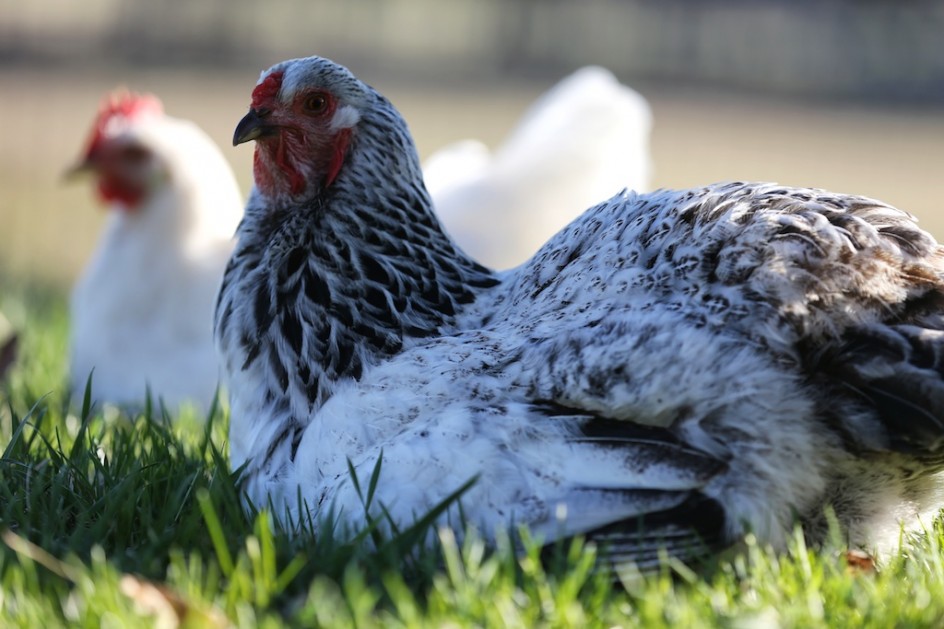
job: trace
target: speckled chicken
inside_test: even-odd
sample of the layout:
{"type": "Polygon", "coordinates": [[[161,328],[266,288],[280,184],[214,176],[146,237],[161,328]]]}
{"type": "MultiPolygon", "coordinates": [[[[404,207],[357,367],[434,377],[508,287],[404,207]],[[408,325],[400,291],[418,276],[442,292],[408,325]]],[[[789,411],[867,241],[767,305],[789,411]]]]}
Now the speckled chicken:
{"type": "Polygon", "coordinates": [[[108,207],[109,214],[94,255],[73,289],[71,305],[71,376],[74,395],[81,396],[90,373],[94,370],[93,393],[95,400],[140,407],[149,388],[155,402],[161,400],[172,409],[190,403],[203,410],[209,406],[218,384],[219,369],[212,336],[213,301],[233,245],[233,237],[244,204],[230,167],[213,141],[192,122],[168,116],[155,96],[115,92],[104,100],[75,172],[88,171],[94,175],[99,196],[108,207]]]}
{"type": "Polygon", "coordinates": [[[382,459],[372,510],[405,525],[474,478],[461,500],[463,514],[488,535],[513,524],[527,524],[547,541],[579,534],[606,543],[614,558],[652,566],[660,547],[681,558],[724,547],[751,529],[761,541],[781,548],[798,519],[814,541],[824,534],[824,509],[831,505],[854,544],[876,544],[939,506],[944,455],[944,288],[942,248],[904,212],[870,198],[768,184],[726,183],[688,190],[619,194],[587,210],[518,268],[496,274],[469,257],[449,239],[435,218],[411,137],[401,116],[384,97],[330,60],[313,57],[279,63],[263,73],[253,92],[250,111],[235,129],[234,144],[255,140],[255,183],[216,309],[216,339],[231,386],[231,464],[243,468],[248,496],[256,505],[270,502],[293,518],[334,514],[345,524],[363,525],[365,512],[347,467],[352,465],[363,488],[382,459]]]}

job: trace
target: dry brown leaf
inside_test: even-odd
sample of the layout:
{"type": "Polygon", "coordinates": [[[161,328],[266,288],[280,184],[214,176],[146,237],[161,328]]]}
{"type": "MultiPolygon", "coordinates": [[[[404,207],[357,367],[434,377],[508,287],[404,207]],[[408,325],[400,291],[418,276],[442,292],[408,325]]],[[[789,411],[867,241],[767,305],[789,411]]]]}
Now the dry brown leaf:
{"type": "Polygon", "coordinates": [[[133,600],[140,613],[155,616],[157,629],[174,629],[190,626],[228,628],[232,626],[228,619],[217,609],[205,609],[192,605],[171,589],[163,585],[143,580],[127,574],[121,578],[120,587],[122,592],[133,600]]]}
{"type": "Polygon", "coordinates": [[[847,571],[853,574],[871,574],[876,572],[875,559],[867,553],[861,550],[849,549],[843,554],[846,562],[847,571]]]}

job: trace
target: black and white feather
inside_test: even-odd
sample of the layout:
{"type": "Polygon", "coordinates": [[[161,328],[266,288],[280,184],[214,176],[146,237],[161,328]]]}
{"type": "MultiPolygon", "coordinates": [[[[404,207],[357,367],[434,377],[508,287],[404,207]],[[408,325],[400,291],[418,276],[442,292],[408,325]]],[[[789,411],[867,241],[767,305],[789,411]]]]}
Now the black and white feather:
{"type": "MultiPolygon", "coordinates": [[[[383,97],[329,60],[314,57],[284,62],[263,73],[251,111],[237,129],[235,142],[257,139],[256,180],[217,306],[216,337],[230,383],[232,464],[244,467],[249,497],[258,504],[271,500],[298,517],[298,493],[314,516],[332,507],[350,524],[362,522],[364,512],[347,470],[350,460],[364,485],[382,455],[375,506],[406,524],[474,477],[478,480],[462,497],[463,514],[488,533],[513,523],[528,525],[548,540],[583,533],[607,543],[622,557],[648,562],[660,545],[681,556],[731,543],[750,528],[762,541],[781,546],[798,518],[814,539],[822,534],[824,507],[832,505],[854,543],[874,544],[938,506],[944,460],[944,263],[941,247],[904,212],[863,197],[769,184],[726,183],[691,190],[620,194],[586,211],[517,269],[495,274],[469,258],[447,238],[433,216],[410,135],[398,113],[383,97]],[[277,109],[299,116],[297,104],[313,93],[330,95],[337,105],[323,132],[351,134],[336,180],[311,167],[304,190],[286,187],[269,150],[286,124],[277,109]]],[[[322,127],[302,120],[298,128],[317,134],[322,127]]]]}

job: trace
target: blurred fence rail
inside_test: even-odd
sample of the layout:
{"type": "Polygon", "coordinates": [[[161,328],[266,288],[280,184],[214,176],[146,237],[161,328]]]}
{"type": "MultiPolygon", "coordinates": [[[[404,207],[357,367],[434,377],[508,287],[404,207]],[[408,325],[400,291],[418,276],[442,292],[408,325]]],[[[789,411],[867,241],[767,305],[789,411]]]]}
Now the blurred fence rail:
{"type": "Polygon", "coordinates": [[[136,65],[265,65],[282,58],[316,53],[343,58],[347,64],[433,77],[534,73],[556,74],[586,63],[601,63],[625,78],[702,81],[761,90],[828,97],[944,102],[944,2],[937,0],[519,0],[273,0],[164,0],[0,0],[0,62],[136,65]]]}

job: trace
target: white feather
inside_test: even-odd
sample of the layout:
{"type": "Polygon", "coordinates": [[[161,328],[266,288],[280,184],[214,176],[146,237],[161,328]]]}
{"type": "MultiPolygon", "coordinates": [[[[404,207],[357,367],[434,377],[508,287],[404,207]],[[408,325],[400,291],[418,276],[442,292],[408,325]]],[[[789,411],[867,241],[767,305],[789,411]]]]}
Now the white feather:
{"type": "Polygon", "coordinates": [[[524,262],[550,237],[589,206],[626,188],[645,192],[649,187],[651,166],[650,145],[651,114],[648,103],[639,93],[620,83],[609,71],[597,66],[586,66],[563,80],[537,100],[493,155],[479,141],[467,140],[445,147],[427,159],[423,167],[425,180],[437,213],[448,231],[468,254],[493,268],[507,268],[524,262]]]}
{"type": "Polygon", "coordinates": [[[148,387],[155,401],[162,400],[172,408],[188,402],[203,410],[208,407],[219,381],[219,368],[212,341],[212,314],[214,298],[233,244],[233,235],[242,213],[242,199],[230,167],[212,140],[193,123],[166,116],[149,116],[122,131],[122,138],[131,139],[152,151],[161,164],[161,179],[142,203],[131,212],[119,207],[110,211],[96,251],[73,289],[71,304],[71,374],[73,393],[80,398],[92,370],[94,399],[124,405],[141,405],[148,387]]]}

